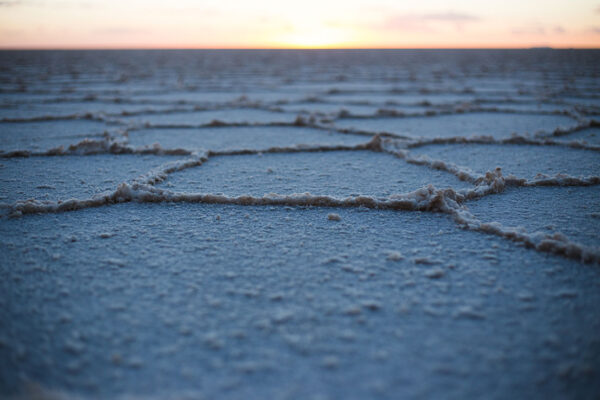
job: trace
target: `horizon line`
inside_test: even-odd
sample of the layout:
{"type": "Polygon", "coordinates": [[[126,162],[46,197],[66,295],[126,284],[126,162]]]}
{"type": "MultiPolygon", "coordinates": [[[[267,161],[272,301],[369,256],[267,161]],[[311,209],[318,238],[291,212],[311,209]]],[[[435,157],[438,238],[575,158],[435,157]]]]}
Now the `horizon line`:
{"type": "Polygon", "coordinates": [[[548,50],[600,50],[600,46],[550,46],[541,45],[537,46],[480,46],[458,47],[415,46],[395,47],[225,47],[198,47],[188,46],[174,47],[134,46],[128,47],[102,46],[78,47],[80,46],[57,47],[39,47],[35,46],[27,47],[4,47],[0,46],[0,51],[115,51],[150,50],[158,50],[162,51],[167,50],[539,50],[543,49],[548,50]]]}

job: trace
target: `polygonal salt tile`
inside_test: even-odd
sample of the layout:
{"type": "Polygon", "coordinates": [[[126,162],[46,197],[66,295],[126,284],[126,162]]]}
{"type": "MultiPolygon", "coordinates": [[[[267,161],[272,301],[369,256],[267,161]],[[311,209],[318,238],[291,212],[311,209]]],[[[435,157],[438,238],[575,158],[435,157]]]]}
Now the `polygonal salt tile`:
{"type": "Polygon", "coordinates": [[[153,102],[177,104],[181,102],[192,104],[196,104],[202,106],[241,102],[257,102],[269,104],[281,101],[298,101],[307,96],[303,92],[289,91],[282,91],[275,88],[273,90],[263,91],[259,90],[245,91],[170,91],[158,93],[146,94],[140,93],[122,96],[124,101],[139,101],[152,103],[153,102]]]}
{"type": "Polygon", "coordinates": [[[515,227],[522,226],[529,234],[538,231],[546,233],[561,232],[573,241],[589,246],[600,248],[600,187],[596,186],[589,187],[544,187],[510,188],[504,192],[496,195],[487,196],[467,204],[470,211],[483,222],[498,222],[507,227],[515,227]]]}
{"type": "Polygon", "coordinates": [[[387,118],[343,119],[336,122],[336,126],[343,128],[349,128],[372,132],[386,132],[411,137],[423,137],[427,138],[446,137],[465,137],[486,135],[501,138],[510,137],[512,133],[526,134],[524,133],[534,134],[540,131],[551,132],[557,128],[574,126],[577,122],[569,117],[561,115],[550,115],[487,113],[467,113],[463,114],[443,115],[427,117],[387,118]]]}
{"type": "Polygon", "coordinates": [[[359,105],[339,103],[315,102],[303,102],[301,103],[294,103],[277,106],[281,109],[287,112],[296,113],[315,113],[335,115],[344,111],[356,115],[371,115],[377,112],[379,107],[375,105],[359,105]]]}
{"type": "Polygon", "coordinates": [[[115,190],[120,183],[137,177],[166,162],[176,160],[173,157],[126,155],[92,155],[88,156],[69,156],[14,158],[0,159],[0,203],[12,203],[18,200],[26,200],[30,199],[55,201],[76,198],[88,198],[95,194],[108,190],[115,190]]]}
{"type": "Polygon", "coordinates": [[[78,142],[86,138],[99,138],[104,132],[114,128],[100,122],[85,120],[69,120],[67,121],[25,122],[19,123],[0,123],[0,151],[7,152],[17,150],[43,151],[60,146],[67,146],[78,142]]]}
{"type": "Polygon", "coordinates": [[[467,167],[478,173],[483,174],[488,171],[492,171],[497,167],[501,167],[504,176],[512,174],[520,178],[532,179],[538,174],[555,175],[560,173],[578,176],[600,175],[600,152],[556,146],[517,145],[508,144],[504,145],[486,144],[449,144],[447,145],[430,145],[416,148],[411,150],[411,155],[425,155],[433,159],[438,159],[467,167]]]}
{"type": "Polygon", "coordinates": [[[340,144],[353,145],[367,142],[370,138],[366,136],[341,134],[336,132],[305,127],[267,127],[214,127],[198,129],[153,129],[133,130],[128,133],[129,141],[132,146],[146,146],[158,143],[164,148],[204,149],[210,150],[253,149],[267,149],[273,147],[287,147],[301,144],[314,145],[336,145],[340,144]]]}
{"type": "Polygon", "coordinates": [[[571,105],[564,104],[542,103],[536,101],[526,102],[528,101],[521,102],[499,101],[497,102],[493,101],[486,101],[478,103],[476,106],[484,108],[495,108],[499,110],[517,110],[521,112],[534,114],[537,112],[556,112],[571,111],[574,107],[571,105]]]}
{"type": "Polygon", "coordinates": [[[211,158],[203,165],[171,174],[161,186],[177,191],[209,193],[221,193],[233,196],[248,194],[261,196],[267,193],[288,194],[309,192],[314,195],[326,195],[344,197],[352,195],[387,196],[400,193],[410,192],[431,184],[438,188],[452,187],[456,189],[470,187],[470,184],[461,181],[449,173],[407,163],[403,160],[386,153],[377,153],[369,151],[335,151],[331,152],[286,153],[255,155],[225,156],[211,158]]]}
{"type": "Polygon", "coordinates": [[[154,112],[169,111],[178,105],[126,104],[120,102],[86,101],[69,101],[65,100],[40,104],[12,104],[4,109],[0,110],[0,118],[17,118],[21,119],[34,118],[54,117],[91,114],[102,116],[118,115],[124,113],[138,113],[148,111],[154,112]]]}
{"type": "Polygon", "coordinates": [[[237,99],[244,93],[236,92],[212,91],[204,91],[200,92],[192,91],[164,91],[166,92],[148,94],[143,92],[124,95],[123,98],[129,101],[153,102],[158,102],[176,104],[180,102],[195,104],[226,103],[237,99]]]}
{"type": "Polygon", "coordinates": [[[332,95],[326,97],[327,100],[341,103],[344,102],[364,102],[381,106],[387,104],[410,105],[415,105],[424,103],[436,105],[455,104],[459,104],[465,102],[470,102],[476,98],[473,94],[436,93],[432,94],[404,93],[395,94],[388,92],[383,92],[379,93],[364,93],[332,95]]]}
{"type": "Polygon", "coordinates": [[[293,123],[298,115],[279,112],[274,112],[257,109],[247,108],[249,109],[226,109],[203,111],[198,111],[177,113],[159,114],[139,115],[128,117],[119,117],[119,120],[127,123],[161,125],[173,125],[177,126],[186,125],[203,125],[218,121],[226,123],[280,123],[282,122],[293,123]]]}
{"type": "Polygon", "coordinates": [[[555,138],[555,140],[564,142],[579,141],[577,142],[587,143],[595,145],[600,145],[600,128],[590,128],[586,129],[555,138]]]}
{"type": "Polygon", "coordinates": [[[566,97],[561,97],[561,100],[567,103],[579,106],[590,107],[600,107],[600,99],[593,97],[588,97],[568,96],[564,96],[566,97]]]}

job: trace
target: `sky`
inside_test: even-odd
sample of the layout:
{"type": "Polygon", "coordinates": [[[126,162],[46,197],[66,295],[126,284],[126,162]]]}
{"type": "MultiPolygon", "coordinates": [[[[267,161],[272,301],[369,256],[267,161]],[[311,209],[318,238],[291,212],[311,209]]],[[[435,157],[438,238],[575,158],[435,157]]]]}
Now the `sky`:
{"type": "Polygon", "coordinates": [[[558,47],[600,47],[600,0],[422,0],[418,1],[388,0],[195,0],[0,0],[0,48],[382,48],[521,48],[545,46],[558,47]]]}

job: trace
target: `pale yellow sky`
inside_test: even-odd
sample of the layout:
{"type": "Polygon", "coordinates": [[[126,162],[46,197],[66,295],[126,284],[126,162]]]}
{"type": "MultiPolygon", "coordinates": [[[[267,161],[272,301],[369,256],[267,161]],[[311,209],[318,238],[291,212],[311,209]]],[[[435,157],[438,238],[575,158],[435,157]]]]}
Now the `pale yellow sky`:
{"type": "Polygon", "coordinates": [[[409,1],[387,0],[308,0],[296,1],[254,0],[250,1],[218,0],[0,0],[0,47],[5,48],[272,48],[421,47],[524,47],[541,46],[564,47],[600,47],[600,0],[433,0],[409,1]]]}

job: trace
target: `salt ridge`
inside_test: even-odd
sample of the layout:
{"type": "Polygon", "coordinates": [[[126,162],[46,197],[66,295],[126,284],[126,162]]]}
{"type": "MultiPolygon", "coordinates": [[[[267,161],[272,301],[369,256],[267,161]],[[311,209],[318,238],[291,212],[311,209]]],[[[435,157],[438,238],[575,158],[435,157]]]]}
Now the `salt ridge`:
{"type": "MultiPolygon", "coordinates": [[[[371,92],[330,90],[315,97],[293,101],[276,100],[269,102],[251,100],[244,96],[227,102],[208,104],[182,100],[170,101],[119,98],[83,97],[83,101],[126,104],[166,105],[171,107],[160,109],[150,107],[139,110],[108,113],[103,112],[37,116],[28,118],[2,118],[0,123],[19,123],[73,120],[90,120],[123,127],[118,133],[103,132],[103,139],[85,139],[66,147],[62,146],[39,152],[22,149],[0,153],[0,157],[39,157],[108,154],[119,155],[124,154],[185,156],[185,158],[166,163],[130,181],[119,184],[115,191],[98,194],[88,199],[72,199],[54,202],[35,199],[0,205],[12,217],[26,214],[63,212],[126,202],[179,202],[248,205],[333,207],[358,207],[404,211],[424,211],[448,214],[461,226],[467,229],[494,235],[523,244],[534,249],[588,262],[600,263],[600,250],[579,244],[558,233],[551,235],[538,232],[529,233],[495,223],[483,223],[470,213],[467,207],[468,201],[503,192],[508,187],[557,186],[587,186],[600,184],[600,176],[540,175],[530,180],[514,176],[503,176],[500,167],[481,176],[466,167],[424,156],[412,156],[410,149],[433,144],[460,144],[469,143],[506,145],[564,146],[583,150],[600,151],[600,146],[581,141],[558,141],[554,139],[585,129],[600,126],[600,122],[584,116],[597,110],[592,106],[573,106],[566,102],[555,101],[549,103],[564,105],[565,109],[551,111],[525,110],[508,107],[484,106],[486,102],[505,104],[537,104],[533,102],[509,98],[499,99],[472,99],[462,102],[433,104],[427,101],[415,102],[411,105],[429,107],[427,111],[408,112],[385,107],[408,105],[388,100],[382,108],[379,102],[365,101],[348,101],[343,104],[379,106],[373,114],[356,114],[343,109],[329,112],[301,113],[295,117],[278,106],[307,102],[329,104],[336,103],[320,96],[371,92]],[[372,151],[389,153],[409,163],[447,172],[461,180],[473,184],[473,188],[460,190],[448,189],[440,190],[431,185],[408,193],[395,194],[385,198],[362,196],[342,198],[304,193],[285,195],[273,193],[260,197],[247,195],[229,196],[206,193],[181,193],[157,188],[152,186],[167,179],[170,173],[200,166],[211,157],[273,153],[319,152],[323,151],[372,151]],[[128,144],[128,133],[139,129],[202,129],[219,127],[305,127],[351,135],[358,135],[372,138],[367,142],[356,145],[297,145],[259,149],[246,149],[220,150],[179,148],[165,149],[159,144],[142,147],[133,147],[128,144]],[[557,128],[550,132],[539,132],[532,136],[514,134],[508,138],[500,139],[485,135],[427,138],[418,138],[386,132],[377,132],[336,127],[334,121],[349,118],[364,119],[422,117],[433,118],[444,115],[458,115],[478,112],[508,114],[563,115],[573,118],[574,125],[557,128]],[[216,120],[203,124],[158,124],[124,121],[121,117],[168,114],[231,109],[231,108],[264,110],[269,112],[290,114],[290,122],[231,122],[216,120]]],[[[475,94],[471,91],[442,90],[438,93],[475,94]]],[[[414,91],[402,89],[401,93],[435,94],[435,91],[414,91]]],[[[73,98],[59,97],[52,100],[57,103],[73,101],[73,98]]],[[[389,94],[397,94],[399,90],[393,89],[389,94]]]]}
{"type": "MultiPolygon", "coordinates": [[[[26,214],[65,212],[126,202],[181,202],[238,205],[243,206],[302,206],[325,207],[360,207],[376,209],[389,209],[403,211],[423,211],[444,213],[452,216],[459,225],[469,229],[495,235],[524,244],[537,250],[565,256],[587,262],[600,262],[600,249],[590,248],[574,242],[563,236],[547,235],[536,232],[529,234],[493,223],[482,223],[469,212],[465,203],[471,200],[502,192],[506,186],[558,186],[573,185],[584,186],[600,184],[600,177],[574,177],[562,174],[554,177],[541,176],[529,181],[511,176],[504,178],[500,168],[479,177],[467,168],[426,157],[411,157],[407,151],[390,149],[387,141],[377,135],[369,142],[353,146],[303,146],[279,147],[263,150],[255,150],[190,152],[189,158],[166,163],[129,182],[121,183],[114,192],[100,194],[88,199],[72,199],[56,202],[32,200],[20,201],[8,206],[9,214],[14,217],[26,214]],[[199,167],[211,157],[229,155],[313,151],[337,151],[342,150],[387,151],[408,162],[446,171],[474,185],[472,189],[457,191],[453,189],[440,190],[431,185],[409,193],[395,194],[385,198],[362,196],[339,198],[328,196],[318,196],[307,193],[284,195],[273,193],[258,197],[249,195],[229,196],[206,193],[180,193],[154,187],[156,183],[164,181],[169,174],[189,168],[199,167]]],[[[118,154],[169,154],[158,146],[148,149],[135,149],[116,143],[102,145],[94,141],[84,141],[78,146],[71,146],[68,151],[77,152],[83,148],[84,154],[98,154],[85,152],[114,151],[118,154]]]]}

